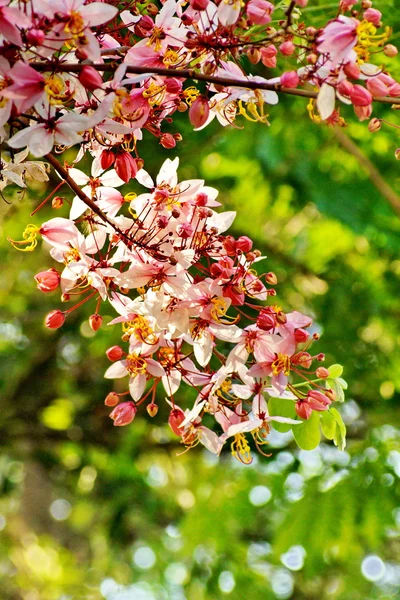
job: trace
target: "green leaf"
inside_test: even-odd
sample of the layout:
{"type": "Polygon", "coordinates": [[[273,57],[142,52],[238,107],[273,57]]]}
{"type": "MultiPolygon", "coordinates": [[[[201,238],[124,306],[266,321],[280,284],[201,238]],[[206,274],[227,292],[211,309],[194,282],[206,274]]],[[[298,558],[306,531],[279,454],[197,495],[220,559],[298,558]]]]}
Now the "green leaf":
{"type": "Polygon", "coordinates": [[[320,432],[320,413],[316,411],[313,411],[309,419],[300,424],[293,427],[293,435],[299,447],[304,450],[314,450],[319,444],[321,435],[320,432]]]}
{"type": "MultiPolygon", "coordinates": [[[[295,409],[295,402],[291,400],[284,399],[278,398],[270,398],[268,401],[268,407],[270,416],[280,416],[288,418],[296,419],[297,415],[295,409]]],[[[288,424],[280,423],[272,421],[271,424],[275,430],[281,433],[286,433],[292,429],[292,425],[288,424]]],[[[294,427],[299,427],[299,425],[295,425],[294,427]]]]}
{"type": "Polygon", "coordinates": [[[346,427],[344,423],[341,415],[337,409],[331,407],[330,412],[335,420],[337,425],[334,438],[334,442],[338,449],[342,451],[346,448],[346,427]]]}
{"type": "Polygon", "coordinates": [[[335,436],[337,425],[336,421],[334,417],[330,411],[324,411],[321,415],[321,425],[322,431],[325,437],[330,440],[333,440],[335,436]]]}
{"type": "Polygon", "coordinates": [[[328,369],[330,377],[330,378],[335,379],[341,376],[343,372],[343,366],[339,364],[333,364],[335,365],[331,365],[328,369]]]}
{"type": "Polygon", "coordinates": [[[326,381],[327,387],[333,390],[335,394],[335,400],[339,402],[343,402],[345,398],[343,390],[343,388],[340,384],[338,379],[334,380],[335,379],[327,379],[326,381]]]}

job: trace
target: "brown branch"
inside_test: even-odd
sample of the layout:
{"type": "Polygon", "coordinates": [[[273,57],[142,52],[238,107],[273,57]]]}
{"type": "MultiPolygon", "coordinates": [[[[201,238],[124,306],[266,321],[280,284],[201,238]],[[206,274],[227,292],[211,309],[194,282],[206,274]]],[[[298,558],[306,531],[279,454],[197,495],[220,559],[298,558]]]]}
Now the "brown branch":
{"type": "Polygon", "coordinates": [[[377,189],[386,199],[397,214],[400,215],[400,198],[397,194],[385,180],[379,171],[351,138],[340,128],[336,127],[334,131],[336,138],[343,147],[357,159],[359,163],[366,171],[371,181],[377,189]]]}
{"type": "MultiPolygon", "coordinates": [[[[289,95],[311,98],[317,98],[318,92],[311,90],[282,87],[280,83],[259,82],[245,79],[241,80],[232,78],[207,75],[200,73],[193,69],[173,69],[162,67],[145,67],[132,65],[128,64],[126,71],[128,73],[155,75],[195,80],[227,87],[240,87],[248,89],[275,91],[289,95]]],[[[108,63],[95,63],[87,62],[80,64],[66,64],[30,63],[31,66],[40,72],[52,71],[59,72],[79,73],[84,66],[91,66],[98,71],[105,72],[114,73],[120,63],[113,61],[108,63]]],[[[393,98],[386,96],[375,97],[374,101],[387,104],[400,105],[400,98],[393,98]]]]}

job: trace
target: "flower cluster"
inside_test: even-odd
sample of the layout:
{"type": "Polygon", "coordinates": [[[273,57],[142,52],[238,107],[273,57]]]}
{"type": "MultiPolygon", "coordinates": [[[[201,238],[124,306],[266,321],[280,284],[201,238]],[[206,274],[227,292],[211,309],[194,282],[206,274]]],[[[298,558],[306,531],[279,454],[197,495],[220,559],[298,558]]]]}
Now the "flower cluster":
{"type": "MultiPolygon", "coordinates": [[[[109,302],[119,315],[109,324],[121,324],[123,346],[117,345],[106,350],[112,364],[105,373],[107,379],[126,378],[127,392],[108,394],[105,404],[114,408],[110,416],[118,426],[129,424],[133,420],[140,405],[145,404],[149,415],[156,416],[159,396],[164,396],[170,408],[168,425],[188,449],[199,443],[218,455],[228,439],[235,456],[244,462],[251,462],[248,433],[261,451],[272,425],[276,423],[297,427],[317,413],[328,411],[332,402],[341,400],[334,388],[337,384],[329,370],[321,366],[323,354],[311,355],[311,345],[319,336],[308,332],[313,320],[297,311],[286,313],[275,302],[276,275],[271,272],[258,274],[254,267],[263,258],[246,235],[236,238],[225,234],[235,218],[234,212],[216,212],[218,191],[199,180],[177,181],[178,160],[167,159],[155,182],[143,168],[137,172],[136,179],[148,191],[136,196],[132,192],[123,197],[116,189],[102,184],[121,184],[114,170],[102,173],[97,160],[90,179],[73,167],[69,172],[80,185],[95,184],[103,210],[113,216],[111,226],[92,214],[84,217],[85,236],[71,219],[53,218],[36,230],[33,226],[27,231],[26,243],[35,243],[37,232],[46,241],[53,259],[62,265],[62,270],[52,269],[36,274],[37,288],[46,293],[61,287],[63,301],[77,299],[77,304],[64,311],[56,309],[46,317],[46,326],[55,329],[61,327],[70,312],[88,300],[96,301],[96,310],[88,322],[95,332],[102,324],[101,302],[109,302]],[[195,392],[195,400],[191,409],[181,406],[182,386],[190,386],[195,392]],[[285,416],[269,412],[268,398],[280,399],[286,405],[285,416]],[[129,204],[128,215],[118,214],[124,203],[129,204]],[[211,424],[214,419],[222,429],[219,435],[211,424]]],[[[76,196],[70,209],[75,219],[82,214],[80,199],[76,196]]]]}
{"type": "MultiPolygon", "coordinates": [[[[195,129],[204,128],[215,116],[224,127],[239,118],[268,123],[266,105],[277,104],[279,92],[310,96],[309,111],[313,120],[342,125],[338,104],[351,104],[360,120],[370,118],[374,98],[400,103],[400,85],[379,62],[379,52],[391,58],[398,50],[388,42],[391,29],[382,26],[380,12],[373,8],[371,0],[363,0],[359,10],[353,0],[341,0],[338,16],[319,29],[306,23],[302,11],[308,0],[294,0],[284,9],[266,0],[192,0],[188,3],[167,0],[161,5],[137,1],[130,3],[130,10],[122,10],[113,2],[89,2],[82,0],[42,0],[20,4],[13,1],[2,0],[0,7],[0,137],[13,149],[27,148],[36,158],[75,144],[82,144],[76,161],[88,150],[99,159],[104,170],[114,165],[118,176],[125,182],[129,181],[143,165],[138,145],[146,129],[166,148],[173,148],[182,137],[179,132],[169,132],[174,113],[186,111],[195,129]],[[378,57],[378,64],[369,63],[372,57],[378,57]]],[[[378,129],[381,122],[375,118],[371,131],[378,129]]]]}

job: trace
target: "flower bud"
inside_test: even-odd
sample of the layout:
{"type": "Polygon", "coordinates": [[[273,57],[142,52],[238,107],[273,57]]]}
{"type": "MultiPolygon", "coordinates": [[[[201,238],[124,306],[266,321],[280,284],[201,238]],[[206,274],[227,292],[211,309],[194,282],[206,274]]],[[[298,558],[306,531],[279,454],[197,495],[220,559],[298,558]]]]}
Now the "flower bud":
{"type": "Polygon", "coordinates": [[[146,7],[148,14],[152,15],[150,16],[154,16],[158,15],[159,11],[159,8],[153,3],[148,3],[146,7]]]}
{"type": "Polygon", "coordinates": [[[153,417],[157,415],[159,409],[158,405],[152,402],[146,406],[146,409],[150,417],[153,417]]]}
{"type": "Polygon", "coordinates": [[[231,256],[236,254],[236,242],[233,236],[229,235],[223,239],[223,245],[225,250],[229,256],[231,256]]]}
{"type": "Polygon", "coordinates": [[[285,41],[287,42],[283,42],[279,47],[279,50],[281,54],[285,56],[289,56],[293,54],[295,50],[295,45],[290,41],[285,41]]]}
{"type": "Polygon", "coordinates": [[[378,76],[379,77],[373,77],[367,80],[367,83],[366,83],[368,91],[375,97],[379,96],[383,96],[387,94],[388,90],[388,88],[384,81],[378,76]]]}
{"type": "Polygon", "coordinates": [[[309,369],[312,363],[312,359],[311,355],[307,352],[300,352],[292,356],[291,363],[299,365],[304,368],[305,368],[309,369]]]}
{"type": "Polygon", "coordinates": [[[255,65],[259,63],[261,59],[261,52],[258,48],[254,47],[250,47],[247,51],[246,53],[249,60],[251,64],[255,65]]]}
{"type": "Polygon", "coordinates": [[[312,409],[308,404],[306,400],[298,400],[295,405],[295,409],[298,416],[303,419],[305,420],[309,419],[312,413],[312,409]]]}
{"type": "Polygon", "coordinates": [[[276,67],[276,60],[277,50],[275,46],[271,45],[264,48],[261,48],[261,60],[265,67],[273,68],[276,67]]]}
{"type": "Polygon", "coordinates": [[[53,198],[52,203],[52,208],[57,210],[58,209],[62,208],[62,207],[64,203],[64,198],[60,197],[61,196],[57,196],[53,198]]]}
{"type": "Polygon", "coordinates": [[[106,354],[109,360],[113,362],[119,360],[123,357],[124,353],[123,349],[119,346],[114,346],[107,349],[106,354]]]}
{"type": "Polygon", "coordinates": [[[176,140],[175,140],[173,135],[169,133],[165,133],[161,135],[160,139],[160,143],[163,147],[167,149],[171,149],[175,147],[176,145],[176,140]]]}
{"type": "Polygon", "coordinates": [[[137,406],[131,401],[118,404],[110,414],[110,418],[113,419],[115,426],[123,426],[128,424],[132,422],[135,416],[137,411],[137,406]]]}
{"type": "Polygon", "coordinates": [[[60,277],[59,272],[52,268],[46,271],[40,272],[34,276],[35,281],[36,279],[38,289],[43,292],[47,293],[56,290],[58,286],[60,281],[60,277]]]}
{"type": "Polygon", "coordinates": [[[357,107],[366,107],[371,104],[373,99],[371,93],[367,89],[360,85],[353,85],[353,89],[350,95],[350,99],[353,105],[357,107]]]}
{"type": "Polygon", "coordinates": [[[165,82],[166,90],[169,93],[173,94],[177,94],[181,92],[182,88],[182,83],[179,79],[175,78],[167,78],[165,82]]]}
{"type": "Polygon", "coordinates": [[[353,84],[349,81],[345,79],[341,81],[337,87],[337,90],[341,95],[349,97],[353,90],[353,84]]]}
{"type": "Polygon", "coordinates": [[[106,171],[109,167],[113,165],[115,158],[114,152],[112,150],[106,149],[104,150],[103,150],[100,156],[100,162],[101,168],[106,171]]]}
{"type": "Polygon", "coordinates": [[[273,313],[270,313],[263,310],[262,309],[257,319],[256,323],[259,329],[261,329],[265,331],[270,331],[270,330],[275,328],[277,324],[276,317],[273,313]]]}
{"type": "Polygon", "coordinates": [[[326,410],[329,406],[331,402],[327,395],[317,390],[310,390],[307,395],[307,402],[313,410],[321,411],[326,410]]]}
{"type": "Polygon", "coordinates": [[[281,85],[286,88],[295,88],[298,86],[299,82],[299,77],[296,71],[289,71],[283,73],[280,78],[281,85]]]}
{"type": "Polygon", "coordinates": [[[359,68],[356,63],[350,61],[350,62],[346,63],[343,70],[346,76],[351,79],[359,79],[361,73],[359,68]]]}
{"type": "Polygon", "coordinates": [[[398,148],[397,150],[396,148],[395,155],[396,160],[400,160],[400,148],[398,148]]]}
{"type": "Polygon", "coordinates": [[[92,91],[102,86],[103,82],[102,78],[98,71],[93,67],[88,65],[84,65],[79,74],[78,78],[80,82],[87,90],[92,91]]]}
{"type": "Polygon", "coordinates": [[[308,340],[309,336],[309,332],[301,328],[299,328],[295,330],[294,335],[296,343],[301,344],[299,343],[304,343],[308,340]]]}
{"type": "Polygon", "coordinates": [[[91,315],[89,318],[89,324],[91,329],[95,332],[101,327],[103,320],[103,318],[98,313],[91,315]]]}
{"type": "Polygon", "coordinates": [[[209,3],[209,0],[189,0],[191,8],[196,11],[202,11],[206,9],[209,3]]]}
{"type": "Polygon", "coordinates": [[[370,120],[368,126],[368,130],[371,132],[376,132],[380,130],[381,128],[381,123],[380,119],[374,118],[370,120]]]}
{"type": "Polygon", "coordinates": [[[28,43],[37,46],[41,46],[43,43],[45,39],[45,34],[42,30],[38,29],[31,29],[27,32],[26,36],[28,43]]]}
{"type": "Polygon", "coordinates": [[[56,309],[47,314],[47,315],[45,319],[45,326],[48,328],[53,329],[57,329],[61,327],[64,323],[65,321],[65,314],[61,311],[57,309],[56,309]]]}
{"type": "Polygon", "coordinates": [[[315,37],[318,31],[315,27],[311,26],[308,26],[305,31],[307,36],[313,38],[315,37]]]}
{"type": "Polygon", "coordinates": [[[295,4],[301,8],[305,8],[307,6],[308,2],[308,0],[295,0],[295,4]]]}
{"type": "Polygon", "coordinates": [[[115,169],[118,176],[127,184],[131,179],[135,177],[137,172],[139,169],[137,158],[135,160],[129,152],[123,152],[117,154],[115,160],[115,169]]]}
{"type": "Polygon", "coordinates": [[[372,105],[367,105],[369,106],[354,106],[354,111],[360,121],[363,121],[367,119],[371,116],[372,112],[372,105]]]}
{"type": "Polygon", "coordinates": [[[274,10],[275,6],[266,0],[250,0],[246,6],[246,12],[248,17],[254,24],[259,25],[265,25],[271,21],[271,15],[274,10]]]}
{"type": "Polygon", "coordinates": [[[272,272],[268,272],[265,276],[265,281],[270,285],[275,285],[279,282],[278,281],[276,274],[272,272]]]}
{"type": "Polygon", "coordinates": [[[87,60],[89,57],[89,53],[82,47],[78,47],[75,52],[75,55],[78,60],[81,61],[87,60]]]}
{"type": "Polygon", "coordinates": [[[112,407],[116,406],[119,402],[120,398],[118,394],[115,392],[110,392],[106,397],[104,402],[106,406],[112,407]]]}
{"type": "Polygon", "coordinates": [[[316,375],[318,378],[325,379],[329,377],[329,370],[324,367],[318,367],[316,370],[316,375]]]}
{"type": "Polygon", "coordinates": [[[203,96],[198,96],[191,106],[189,110],[189,119],[193,126],[197,129],[203,126],[207,122],[209,115],[210,110],[209,105],[207,99],[203,96]]]}
{"type": "Polygon", "coordinates": [[[245,236],[241,236],[236,240],[235,245],[235,247],[236,251],[240,250],[241,252],[246,253],[251,251],[252,250],[253,242],[249,237],[245,236]]]}
{"type": "Polygon", "coordinates": [[[364,11],[363,16],[364,19],[369,22],[376,26],[379,26],[381,20],[382,14],[379,10],[372,8],[368,8],[368,9],[364,11]]]}
{"type": "Polygon", "coordinates": [[[183,430],[179,428],[180,424],[184,421],[185,415],[183,411],[179,408],[175,408],[171,410],[168,420],[168,423],[171,429],[177,436],[182,437],[183,430]]]}
{"type": "Polygon", "coordinates": [[[390,44],[389,44],[385,46],[383,51],[385,55],[391,58],[394,57],[398,54],[398,50],[394,45],[390,44]]]}

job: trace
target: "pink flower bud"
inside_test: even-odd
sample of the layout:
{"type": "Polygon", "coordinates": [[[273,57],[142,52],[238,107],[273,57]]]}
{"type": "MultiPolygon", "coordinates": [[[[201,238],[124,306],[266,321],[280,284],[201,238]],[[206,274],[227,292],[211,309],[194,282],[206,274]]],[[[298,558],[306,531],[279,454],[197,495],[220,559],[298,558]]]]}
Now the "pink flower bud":
{"type": "Polygon", "coordinates": [[[43,43],[45,39],[45,34],[42,30],[38,29],[31,29],[27,32],[26,36],[28,43],[37,46],[41,46],[43,43]]]}
{"type": "Polygon", "coordinates": [[[373,133],[374,133],[380,130],[381,128],[381,120],[376,118],[372,118],[374,119],[371,119],[368,125],[368,130],[373,133]]]}
{"type": "Polygon", "coordinates": [[[349,97],[352,92],[354,87],[352,83],[345,79],[341,81],[337,87],[338,92],[342,95],[348,97],[349,97]]]}
{"type": "Polygon", "coordinates": [[[236,251],[240,250],[244,253],[250,252],[251,251],[253,246],[253,242],[249,237],[245,236],[241,236],[236,240],[235,247],[236,251]]]}
{"type": "Polygon", "coordinates": [[[89,318],[89,324],[91,329],[95,332],[101,327],[103,320],[103,318],[98,313],[91,315],[89,318]]]}
{"type": "Polygon", "coordinates": [[[316,370],[316,376],[319,378],[325,379],[329,377],[329,370],[324,367],[318,367],[316,370]]]}
{"type": "Polygon", "coordinates": [[[397,97],[400,96],[400,85],[399,83],[395,83],[389,87],[389,96],[393,97],[397,97]]]}
{"type": "Polygon", "coordinates": [[[368,8],[368,9],[364,11],[363,16],[364,19],[369,22],[376,26],[379,26],[381,20],[382,14],[379,10],[372,8],[368,8]]]}
{"type": "Polygon", "coordinates": [[[283,42],[279,47],[279,50],[281,54],[285,56],[289,56],[293,54],[295,50],[295,45],[290,41],[285,41],[287,42],[283,42]]]}
{"type": "Polygon", "coordinates": [[[350,95],[350,99],[353,105],[357,107],[366,107],[371,104],[373,99],[371,93],[367,89],[360,85],[353,85],[353,89],[350,95]]]}
{"type": "Polygon", "coordinates": [[[209,105],[207,99],[203,96],[198,96],[191,106],[189,110],[189,119],[192,124],[196,129],[201,127],[207,122],[209,115],[210,110],[209,105]]]}
{"type": "Polygon", "coordinates": [[[298,400],[296,403],[295,408],[297,415],[301,418],[305,420],[309,419],[312,413],[312,409],[308,404],[306,400],[298,400]]]}
{"type": "Polygon", "coordinates": [[[398,54],[398,50],[394,45],[390,44],[389,44],[385,46],[383,51],[385,55],[391,58],[394,57],[398,54]]]}
{"type": "Polygon", "coordinates": [[[286,88],[295,88],[298,86],[299,82],[299,77],[296,71],[289,71],[283,73],[280,78],[281,85],[286,88]]]}
{"type": "Polygon", "coordinates": [[[189,0],[191,8],[194,10],[198,11],[202,11],[206,9],[209,3],[209,0],[189,0]]]}
{"type": "Polygon", "coordinates": [[[57,309],[56,309],[47,314],[47,315],[45,319],[45,326],[48,328],[53,329],[57,329],[61,327],[64,323],[65,321],[65,314],[61,311],[57,309]]]}
{"type": "Polygon", "coordinates": [[[131,401],[118,404],[110,414],[110,418],[113,419],[115,426],[123,426],[128,424],[132,422],[135,416],[137,411],[137,406],[131,401]]]}
{"type": "Polygon", "coordinates": [[[304,343],[308,340],[309,336],[309,332],[301,328],[297,329],[296,328],[294,335],[296,343],[304,343]]]}
{"type": "Polygon", "coordinates": [[[363,121],[371,117],[372,111],[372,105],[367,105],[369,106],[354,106],[354,111],[360,121],[363,121]]]}
{"type": "Polygon", "coordinates": [[[184,421],[185,415],[183,411],[179,408],[175,408],[171,410],[169,415],[168,422],[171,429],[177,436],[182,437],[183,430],[179,428],[180,424],[184,421]]]}
{"type": "Polygon", "coordinates": [[[174,94],[178,94],[182,89],[182,82],[176,78],[167,78],[165,82],[166,90],[169,93],[174,94]]]}
{"type": "Polygon", "coordinates": [[[271,45],[265,48],[261,48],[261,60],[265,67],[272,68],[276,67],[276,60],[277,50],[275,46],[271,45]]]}
{"type": "Polygon", "coordinates": [[[265,25],[271,21],[271,15],[274,10],[274,5],[266,0],[250,0],[246,6],[246,12],[248,17],[254,24],[261,25],[265,25]]]}
{"type": "Polygon", "coordinates": [[[119,402],[120,398],[118,394],[115,392],[110,392],[106,397],[104,402],[106,406],[112,407],[116,406],[119,402]]]}
{"type": "Polygon", "coordinates": [[[106,150],[103,150],[100,156],[100,162],[101,168],[106,171],[109,167],[113,165],[115,158],[115,156],[112,150],[104,149],[106,150]]]}
{"type": "Polygon", "coordinates": [[[175,147],[176,145],[176,141],[173,135],[169,133],[164,133],[160,138],[160,143],[163,147],[167,149],[171,149],[175,147]]]}
{"type": "Polygon", "coordinates": [[[178,226],[176,231],[179,237],[183,239],[187,239],[191,237],[193,234],[193,228],[190,223],[183,223],[178,226]]]}
{"type": "Polygon", "coordinates": [[[353,79],[359,79],[361,73],[359,68],[356,63],[352,62],[348,62],[344,67],[343,71],[348,78],[353,79]]]}
{"type": "Polygon", "coordinates": [[[118,153],[115,159],[115,169],[118,176],[127,184],[130,180],[130,179],[134,178],[139,169],[136,158],[135,160],[129,152],[121,152],[123,153],[118,153]]]}
{"type": "Polygon", "coordinates": [[[227,253],[227,254],[231,256],[236,254],[236,242],[233,236],[229,235],[223,239],[223,244],[224,248],[227,253]]]}
{"type": "Polygon", "coordinates": [[[317,390],[312,390],[308,392],[306,401],[313,410],[322,411],[327,409],[331,403],[331,401],[326,395],[321,392],[317,390]]]}
{"type": "Polygon", "coordinates": [[[60,280],[60,276],[58,272],[54,269],[49,269],[49,270],[41,272],[35,275],[35,279],[38,285],[37,284],[38,289],[45,293],[50,292],[56,290],[59,284],[60,280]]]}
{"type": "Polygon", "coordinates": [[[294,364],[296,364],[308,369],[311,365],[312,363],[312,359],[311,355],[307,352],[300,352],[292,356],[291,361],[294,364]]]}
{"type": "Polygon", "coordinates": [[[52,199],[52,208],[57,210],[58,209],[62,208],[63,204],[64,204],[64,200],[62,197],[58,196],[57,196],[52,199]]]}
{"type": "Polygon", "coordinates": [[[299,6],[301,8],[305,8],[307,6],[308,2],[308,0],[296,0],[295,2],[297,6],[299,6]]]}
{"type": "Polygon", "coordinates": [[[270,331],[270,330],[275,328],[277,324],[276,317],[273,313],[269,313],[264,311],[262,309],[257,319],[256,323],[259,329],[261,329],[265,331],[270,331]]]}
{"type": "Polygon", "coordinates": [[[377,76],[378,77],[373,77],[367,80],[366,84],[367,86],[368,91],[375,97],[384,96],[387,94],[388,90],[387,85],[377,76]]]}
{"type": "Polygon", "coordinates": [[[124,353],[121,347],[119,346],[114,346],[107,349],[106,354],[109,360],[113,362],[119,360],[123,357],[124,353]]]}
{"type": "Polygon", "coordinates": [[[85,65],[81,70],[79,74],[78,78],[80,82],[87,90],[92,91],[102,86],[103,82],[102,78],[98,71],[91,66],[85,65]]]}

